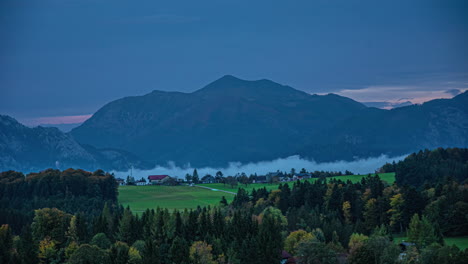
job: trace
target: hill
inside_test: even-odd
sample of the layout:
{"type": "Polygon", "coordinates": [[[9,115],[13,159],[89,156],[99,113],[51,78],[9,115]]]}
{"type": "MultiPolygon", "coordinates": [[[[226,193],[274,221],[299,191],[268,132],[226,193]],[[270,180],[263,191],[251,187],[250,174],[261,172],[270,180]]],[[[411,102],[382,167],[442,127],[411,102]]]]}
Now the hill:
{"type": "Polygon", "coordinates": [[[17,122],[14,118],[0,114],[0,171],[12,170],[25,171],[32,171],[58,167],[63,169],[71,167],[93,170],[100,168],[107,169],[114,169],[127,170],[133,164],[140,167],[149,168],[148,164],[142,161],[136,156],[125,151],[110,148],[102,149],[97,149],[91,146],[79,144],[70,134],[61,132],[59,129],[51,127],[41,127],[29,128],[17,122]]]}
{"type": "Polygon", "coordinates": [[[348,98],[332,94],[324,95],[313,95],[268,80],[246,81],[227,75],[201,89],[191,93],[154,91],[146,95],[122,98],[106,105],[80,126],[72,130],[71,134],[81,143],[103,148],[125,149],[141,157],[160,164],[171,161],[181,164],[190,163],[194,166],[223,166],[232,161],[251,162],[273,159],[297,154],[318,161],[349,160],[385,154],[396,156],[427,148],[458,146],[468,146],[468,92],[449,100],[436,100],[424,104],[397,108],[390,111],[367,107],[348,98]]]}

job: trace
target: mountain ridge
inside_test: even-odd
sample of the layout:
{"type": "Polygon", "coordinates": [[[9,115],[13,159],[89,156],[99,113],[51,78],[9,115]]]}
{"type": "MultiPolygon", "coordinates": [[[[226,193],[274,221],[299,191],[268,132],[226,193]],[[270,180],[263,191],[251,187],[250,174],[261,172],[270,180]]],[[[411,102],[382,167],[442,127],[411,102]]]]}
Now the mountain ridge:
{"type": "Polygon", "coordinates": [[[150,168],[149,164],[140,160],[139,158],[132,154],[121,150],[113,149],[97,149],[93,147],[80,144],[73,138],[71,134],[65,133],[54,127],[45,127],[39,126],[32,128],[26,127],[10,116],[0,115],[0,171],[8,170],[29,171],[41,170],[47,168],[58,168],[65,169],[71,167],[81,168],[91,170],[101,168],[110,170],[114,169],[127,170],[133,163],[141,167],[150,168]]]}
{"type": "MultiPolygon", "coordinates": [[[[230,75],[226,75],[202,88],[190,93],[154,91],[146,95],[122,98],[105,105],[92,117],[71,132],[79,142],[99,147],[110,147],[127,150],[156,163],[163,164],[171,160],[179,164],[191,163],[196,166],[222,166],[233,161],[247,162],[273,159],[298,154],[317,161],[348,160],[358,157],[378,156],[382,154],[399,155],[415,151],[412,146],[429,147],[437,143],[445,145],[466,144],[466,125],[458,126],[451,121],[449,130],[458,137],[452,142],[442,140],[435,134],[442,133],[443,116],[432,120],[439,120],[429,126],[429,115],[437,115],[431,108],[437,108],[440,103],[422,104],[424,110],[419,114],[410,106],[393,109],[405,109],[403,114],[389,110],[370,108],[351,99],[334,94],[314,95],[268,80],[245,81],[230,75]],[[371,127],[373,122],[389,131],[379,135],[378,129],[371,128],[372,133],[363,131],[367,127],[371,127]],[[399,118],[405,121],[410,132],[400,131],[397,122],[399,118]],[[413,131],[424,135],[428,144],[412,136],[413,131]],[[431,128],[432,135],[419,131],[431,128]],[[416,140],[412,144],[406,137],[416,140]],[[383,124],[387,119],[390,125],[383,124]],[[393,142],[392,134],[396,135],[393,142]],[[390,141],[384,144],[380,141],[390,141]]],[[[454,111],[460,115],[457,120],[466,119],[466,111],[460,111],[459,103],[447,116],[454,111]]]]}

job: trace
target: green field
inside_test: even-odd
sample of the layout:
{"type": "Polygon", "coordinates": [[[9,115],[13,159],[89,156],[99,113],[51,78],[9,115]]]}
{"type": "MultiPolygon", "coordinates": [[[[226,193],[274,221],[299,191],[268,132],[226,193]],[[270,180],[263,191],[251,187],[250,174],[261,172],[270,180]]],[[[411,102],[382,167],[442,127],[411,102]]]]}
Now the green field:
{"type": "MultiPolygon", "coordinates": [[[[195,187],[183,186],[164,186],[149,185],[145,186],[119,186],[119,201],[125,208],[127,205],[135,212],[141,212],[147,209],[154,209],[158,207],[162,208],[175,209],[195,208],[198,206],[217,205],[223,195],[230,203],[234,195],[228,193],[195,187]]],[[[233,188],[226,184],[200,184],[200,186],[208,187],[212,189],[229,191],[235,193],[240,186],[250,192],[253,188],[257,189],[265,187],[269,190],[277,189],[280,184],[270,184],[260,184],[239,185],[233,188]]],[[[350,176],[345,176],[333,177],[345,181],[350,180],[355,183],[367,175],[352,175],[350,176]]],[[[378,174],[382,179],[390,183],[394,183],[394,173],[378,174]]],[[[308,179],[308,181],[314,181],[317,179],[308,179]]]]}
{"type": "MultiPolygon", "coordinates": [[[[455,245],[461,249],[463,250],[468,248],[468,236],[464,236],[466,237],[448,237],[444,238],[444,241],[446,245],[455,245]]],[[[403,240],[404,240],[408,239],[405,237],[395,236],[394,239],[395,243],[399,243],[403,240]]]]}
{"type": "MultiPolygon", "coordinates": [[[[445,244],[449,246],[454,245],[460,248],[460,249],[464,249],[468,248],[468,236],[464,236],[466,237],[445,237],[444,240],[445,244]]],[[[395,243],[399,243],[404,240],[408,240],[407,239],[405,236],[401,236],[396,235],[394,238],[395,243]]]]}
{"type": "Polygon", "coordinates": [[[198,206],[217,205],[223,196],[225,196],[229,203],[234,195],[223,192],[209,190],[195,187],[183,186],[163,186],[150,185],[146,186],[119,186],[119,201],[125,208],[127,205],[135,212],[144,212],[147,208],[151,209],[155,209],[159,206],[161,208],[176,209],[195,208],[198,206]]]}
{"type": "MultiPolygon", "coordinates": [[[[240,184],[237,187],[231,188],[231,186],[227,184],[217,183],[212,184],[199,184],[199,185],[215,189],[224,190],[233,192],[237,192],[238,188],[243,188],[250,192],[254,189],[257,189],[265,187],[268,190],[272,190],[277,189],[280,183],[271,184],[267,183],[248,184],[247,186],[240,184]]],[[[341,176],[326,178],[331,180],[332,178],[339,179],[343,181],[349,180],[354,183],[359,181],[368,175],[349,175],[345,176],[341,176]]],[[[395,181],[395,173],[382,173],[378,175],[382,180],[387,182],[391,184],[395,181]]],[[[301,180],[304,181],[316,181],[318,178],[311,178],[313,179],[301,180]]],[[[290,188],[294,182],[289,182],[290,188]]]]}

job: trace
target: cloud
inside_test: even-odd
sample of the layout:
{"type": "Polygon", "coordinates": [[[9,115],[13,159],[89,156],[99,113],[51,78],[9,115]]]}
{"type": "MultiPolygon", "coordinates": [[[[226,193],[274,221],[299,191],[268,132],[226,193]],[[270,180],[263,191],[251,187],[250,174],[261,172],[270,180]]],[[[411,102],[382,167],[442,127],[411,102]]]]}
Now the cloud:
{"type": "MultiPolygon", "coordinates": [[[[262,175],[271,172],[276,172],[277,170],[289,172],[293,167],[298,171],[304,168],[309,171],[342,171],[349,170],[355,173],[364,174],[373,172],[388,162],[403,160],[407,155],[396,157],[390,157],[383,155],[376,157],[352,161],[339,161],[323,163],[317,163],[314,161],[304,159],[297,155],[285,158],[280,158],[270,161],[263,161],[255,163],[250,163],[244,164],[236,162],[230,163],[228,167],[222,168],[213,168],[207,167],[201,168],[197,168],[198,174],[201,176],[208,174],[214,175],[217,171],[222,171],[225,176],[232,176],[243,172],[248,175],[256,173],[262,175]]],[[[136,179],[145,178],[149,175],[156,174],[165,174],[183,179],[187,173],[193,174],[194,167],[189,166],[179,167],[170,162],[167,166],[157,166],[150,170],[133,170],[133,175],[136,179]]],[[[124,178],[132,172],[129,171],[112,171],[116,176],[124,178]]]]}
{"type": "Polygon", "coordinates": [[[393,104],[398,104],[407,101],[409,101],[414,104],[420,104],[434,99],[447,98],[452,98],[456,95],[467,90],[468,90],[466,87],[454,88],[449,89],[445,88],[444,89],[422,86],[371,86],[361,89],[346,89],[340,90],[334,93],[347,97],[348,97],[360,102],[387,102],[393,104]]]}
{"type": "Polygon", "coordinates": [[[44,117],[32,118],[28,118],[20,120],[23,123],[30,126],[35,126],[45,124],[55,125],[58,124],[73,124],[82,123],[88,119],[92,116],[92,114],[89,114],[85,115],[80,115],[62,116],[44,117]]]}
{"type": "Polygon", "coordinates": [[[446,91],[446,93],[451,94],[454,96],[456,96],[462,93],[463,92],[459,89],[450,89],[446,91]]]}

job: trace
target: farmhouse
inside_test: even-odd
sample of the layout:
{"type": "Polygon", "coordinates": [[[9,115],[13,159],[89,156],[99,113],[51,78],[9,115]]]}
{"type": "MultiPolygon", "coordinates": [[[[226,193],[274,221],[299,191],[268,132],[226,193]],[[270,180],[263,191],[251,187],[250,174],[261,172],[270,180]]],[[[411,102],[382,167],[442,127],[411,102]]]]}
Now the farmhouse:
{"type": "Polygon", "coordinates": [[[293,178],[294,178],[294,180],[308,179],[312,178],[312,174],[308,173],[296,173],[293,178]]]}
{"type": "Polygon", "coordinates": [[[205,175],[207,176],[204,176],[201,180],[203,184],[211,183],[215,183],[215,179],[214,177],[210,175],[205,175]]]}
{"type": "Polygon", "coordinates": [[[121,186],[125,185],[125,180],[121,178],[116,178],[116,182],[121,186]]]}
{"type": "Polygon", "coordinates": [[[148,178],[148,182],[152,184],[161,184],[166,181],[170,178],[169,175],[149,175],[148,178]]]}
{"type": "Polygon", "coordinates": [[[267,176],[256,176],[255,181],[254,179],[253,183],[267,183],[267,176]]]}
{"type": "Polygon", "coordinates": [[[146,185],[146,181],[143,179],[140,180],[135,182],[135,185],[139,186],[146,185]]]}

